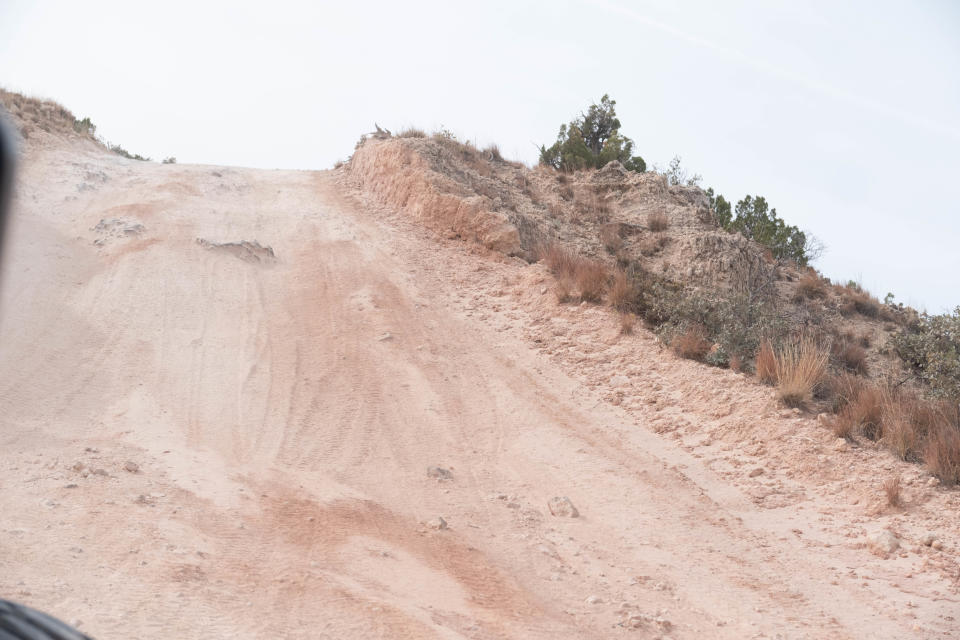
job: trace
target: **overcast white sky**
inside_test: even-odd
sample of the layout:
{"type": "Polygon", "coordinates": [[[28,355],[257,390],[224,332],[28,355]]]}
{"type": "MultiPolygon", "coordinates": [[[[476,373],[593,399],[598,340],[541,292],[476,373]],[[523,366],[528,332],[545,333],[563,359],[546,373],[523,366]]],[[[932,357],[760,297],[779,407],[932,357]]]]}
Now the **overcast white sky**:
{"type": "Polygon", "coordinates": [[[552,141],[559,125],[608,92],[616,101],[623,129],[649,164],[666,164],[674,154],[734,203],[748,193],[764,195],[787,221],[815,233],[828,247],[818,266],[833,279],[856,279],[881,298],[890,290],[901,300],[937,313],[960,305],[960,2],[954,0],[901,2],[640,1],[500,2],[268,2],[0,0],[0,86],[61,102],[79,117],[90,116],[103,136],[135,153],[187,162],[292,168],[325,168],[350,155],[356,140],[376,122],[389,128],[445,126],[463,139],[498,143],[506,156],[535,163],[537,144],[552,141]]]}

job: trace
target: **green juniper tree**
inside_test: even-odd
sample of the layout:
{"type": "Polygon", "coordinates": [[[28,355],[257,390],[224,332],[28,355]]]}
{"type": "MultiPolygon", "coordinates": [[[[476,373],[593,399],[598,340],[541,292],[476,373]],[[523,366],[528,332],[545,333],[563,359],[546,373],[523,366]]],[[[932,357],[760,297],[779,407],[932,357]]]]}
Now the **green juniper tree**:
{"type": "Polygon", "coordinates": [[[600,168],[612,161],[618,161],[631,171],[642,172],[646,170],[646,165],[642,157],[632,155],[634,143],[631,139],[618,133],[621,125],[615,111],[616,102],[605,94],[598,103],[592,104],[587,111],[568,124],[561,125],[556,142],[548,148],[543,144],[540,148],[540,163],[562,171],[571,171],[588,168],[600,168]]]}

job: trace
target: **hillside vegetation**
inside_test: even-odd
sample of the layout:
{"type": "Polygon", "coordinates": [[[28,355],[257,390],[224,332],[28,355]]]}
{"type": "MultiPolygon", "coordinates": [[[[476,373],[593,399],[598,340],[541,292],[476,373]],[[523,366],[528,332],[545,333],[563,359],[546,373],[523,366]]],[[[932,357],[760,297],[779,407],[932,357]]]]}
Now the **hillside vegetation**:
{"type": "Polygon", "coordinates": [[[560,302],[605,304],[621,315],[625,333],[640,319],[678,355],[757,376],[758,380],[775,386],[785,405],[835,415],[822,421],[842,437],[878,441],[906,460],[924,461],[944,483],[960,483],[960,426],[956,318],[922,316],[910,308],[876,299],[856,283],[833,283],[807,264],[818,250],[815,240],[783,220],[762,196],[746,196],[733,208],[724,197],[699,187],[700,176],[688,177],[676,159],[667,170],[645,171],[631,140],[620,135],[613,102],[607,96],[564,128],[553,147],[541,147],[541,163],[533,168],[503,159],[496,147],[479,149],[444,132],[430,136],[418,130],[361,139],[347,169],[360,186],[439,232],[474,241],[490,249],[531,262],[544,260],[556,277],[555,291],[560,302]]]}

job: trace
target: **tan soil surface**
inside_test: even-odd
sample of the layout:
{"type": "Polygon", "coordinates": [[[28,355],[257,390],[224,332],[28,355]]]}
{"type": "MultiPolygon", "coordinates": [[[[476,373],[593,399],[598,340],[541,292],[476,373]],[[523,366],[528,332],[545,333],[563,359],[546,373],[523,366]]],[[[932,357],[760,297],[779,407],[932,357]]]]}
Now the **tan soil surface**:
{"type": "Polygon", "coordinates": [[[840,443],[812,417],[779,410],[769,390],[740,375],[678,360],[644,330],[620,337],[617,318],[601,307],[557,305],[546,269],[434,234],[356,193],[344,172],[298,172],[139,163],[108,154],[91,143],[55,144],[32,138],[21,171],[0,303],[0,595],[46,610],[99,638],[767,638],[960,638],[959,493],[929,485],[929,475],[878,450],[840,443]],[[903,477],[904,507],[886,508],[881,483],[896,473],[903,477]],[[886,529],[898,536],[900,548],[886,555],[869,541],[886,529]],[[552,516],[548,502],[567,496],[580,517],[552,516]],[[921,543],[929,531],[939,543],[921,543]]]}

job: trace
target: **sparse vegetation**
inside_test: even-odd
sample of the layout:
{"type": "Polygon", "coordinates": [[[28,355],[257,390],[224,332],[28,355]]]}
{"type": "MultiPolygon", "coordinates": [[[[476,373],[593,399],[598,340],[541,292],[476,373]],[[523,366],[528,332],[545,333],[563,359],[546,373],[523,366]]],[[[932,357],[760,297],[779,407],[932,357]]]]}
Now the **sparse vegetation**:
{"type": "MultiPolygon", "coordinates": [[[[759,380],[777,385],[777,393],[786,405],[832,408],[834,433],[845,438],[873,440],[904,459],[925,463],[944,483],[957,482],[960,468],[960,425],[955,404],[933,402],[917,389],[926,389],[945,398],[956,396],[960,375],[950,365],[957,362],[955,318],[914,317],[901,305],[880,303],[856,283],[832,285],[812,268],[804,269],[815,248],[809,236],[783,222],[762,197],[748,196],[733,207],[721,196],[708,189],[709,207],[700,207],[694,191],[674,190],[670,196],[698,208],[672,220],[698,219],[708,232],[690,244],[695,227],[637,214],[631,204],[663,187],[659,178],[590,170],[596,165],[571,161],[557,171],[525,168],[498,160],[494,149],[478,149],[443,130],[425,142],[436,146],[424,157],[452,184],[444,193],[467,199],[478,194],[492,211],[506,214],[530,252],[528,259],[542,258],[555,276],[558,301],[604,301],[616,311],[621,335],[629,334],[641,320],[679,355],[717,366],[756,372],[759,380]],[[707,271],[677,270],[673,247],[685,252],[692,246],[694,266],[707,271]],[[887,348],[899,355],[922,387],[903,377],[885,356],[887,348]],[[749,241],[709,232],[711,220],[732,231],[741,231],[749,241]],[[896,331],[898,322],[901,332],[890,340],[882,333],[896,331]],[[809,336],[806,341],[789,339],[797,335],[809,336]],[[836,325],[837,310],[846,318],[836,325]]],[[[670,183],[688,186],[690,179],[676,162],[670,183]]]]}
{"type": "Polygon", "coordinates": [[[119,145],[117,144],[112,144],[107,146],[110,151],[128,159],[143,161],[150,161],[150,157],[145,157],[138,154],[132,154],[119,145]]]}
{"type": "Polygon", "coordinates": [[[171,157],[164,158],[162,161],[162,164],[176,164],[177,161],[176,158],[171,156],[171,157]]]}
{"type": "Polygon", "coordinates": [[[752,197],[748,195],[736,203],[735,216],[723,227],[729,230],[741,232],[746,238],[753,240],[770,249],[774,258],[793,260],[802,266],[807,264],[809,257],[807,253],[807,236],[795,226],[787,225],[777,214],[776,209],[770,209],[765,198],[761,196],[752,197]]]}
{"type": "Polygon", "coordinates": [[[562,298],[569,299],[571,285],[576,288],[581,300],[596,303],[602,300],[609,275],[607,267],[601,262],[578,255],[558,243],[553,243],[541,251],[541,257],[556,277],[566,293],[562,298]]]}
{"type": "Polygon", "coordinates": [[[777,381],[777,358],[770,340],[766,340],[761,343],[760,348],[756,355],[755,366],[757,378],[762,382],[769,384],[775,384],[777,381]]]}
{"type": "Polygon", "coordinates": [[[647,220],[647,225],[650,230],[654,232],[659,232],[666,231],[669,226],[669,220],[665,214],[661,212],[656,212],[648,215],[647,220]]]}
{"type": "Polygon", "coordinates": [[[413,127],[409,127],[397,133],[397,137],[402,138],[426,138],[427,136],[426,132],[421,129],[413,127]]]}
{"type": "Polygon", "coordinates": [[[797,284],[797,292],[803,299],[816,299],[826,297],[827,291],[827,285],[814,269],[809,268],[800,279],[797,284]]]}
{"type": "MultiPolygon", "coordinates": [[[[873,319],[888,315],[882,313],[881,303],[875,298],[861,288],[858,284],[852,282],[840,288],[840,293],[843,300],[840,307],[840,313],[848,317],[854,314],[858,314],[873,319]]],[[[889,319],[888,316],[883,319],[889,319]]]]}
{"type": "Polygon", "coordinates": [[[861,375],[867,375],[867,355],[865,349],[858,344],[845,341],[834,342],[834,347],[833,351],[836,358],[841,366],[848,371],[861,375]]]}
{"type": "Polygon", "coordinates": [[[883,486],[887,501],[888,506],[895,508],[901,507],[901,477],[897,475],[886,480],[883,486]]]}
{"type": "Polygon", "coordinates": [[[667,179],[667,183],[672,186],[698,186],[702,180],[701,174],[689,174],[687,170],[681,165],[681,156],[675,156],[671,161],[667,169],[658,171],[662,175],[667,179]]]}
{"type": "Polygon", "coordinates": [[[776,372],[778,397],[788,407],[803,407],[812,399],[813,393],[825,375],[828,362],[827,355],[813,339],[803,338],[798,340],[789,342],[776,351],[776,372]]]}
{"type": "Polygon", "coordinates": [[[705,329],[701,326],[697,325],[692,325],[684,331],[673,338],[670,345],[674,352],[681,357],[694,360],[702,361],[711,349],[712,344],[707,338],[705,329]]]}
{"type": "Polygon", "coordinates": [[[922,314],[912,323],[903,328],[892,340],[894,351],[906,365],[914,377],[928,387],[934,395],[960,401],[960,306],[951,313],[938,315],[922,314]]]}
{"type": "Polygon", "coordinates": [[[623,240],[619,232],[618,225],[606,225],[601,228],[601,241],[605,249],[612,254],[616,254],[623,246],[623,240]]]}

